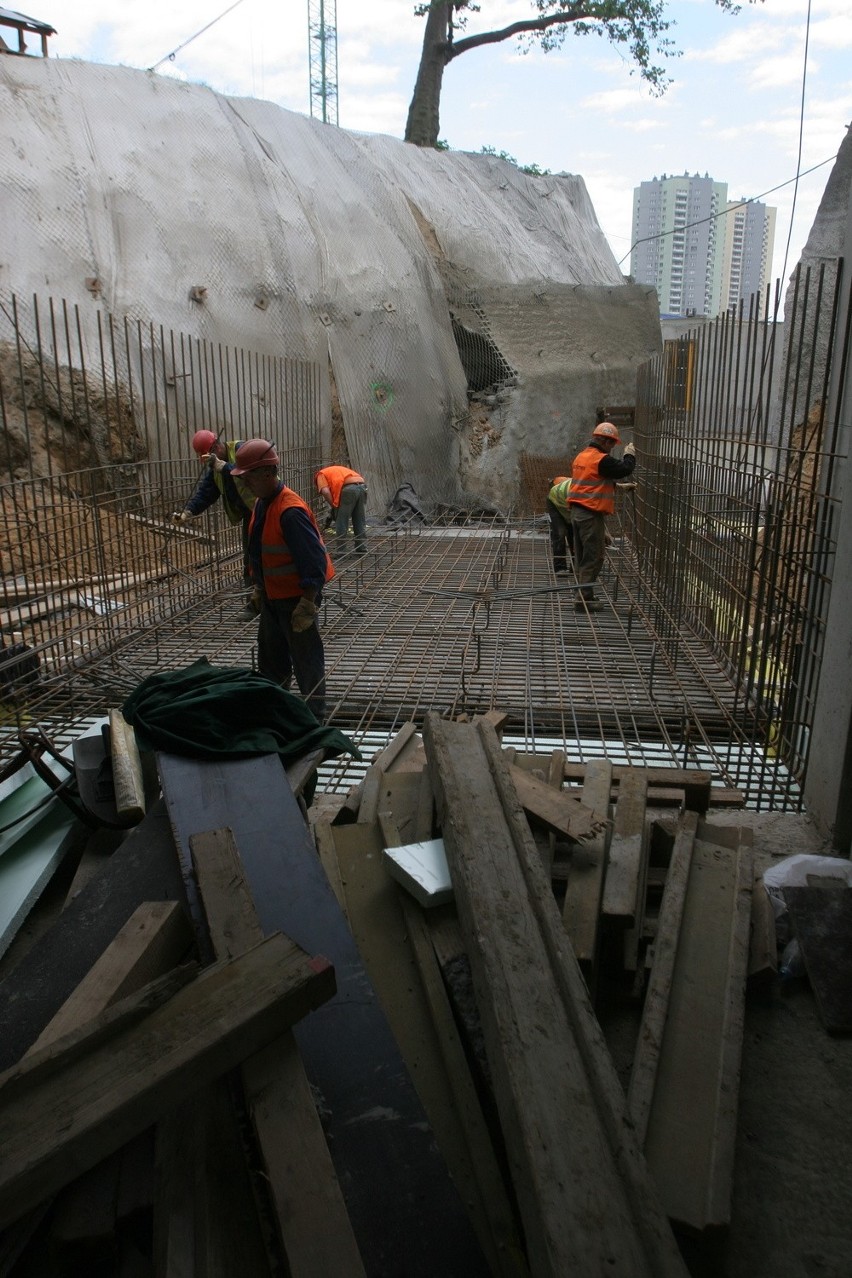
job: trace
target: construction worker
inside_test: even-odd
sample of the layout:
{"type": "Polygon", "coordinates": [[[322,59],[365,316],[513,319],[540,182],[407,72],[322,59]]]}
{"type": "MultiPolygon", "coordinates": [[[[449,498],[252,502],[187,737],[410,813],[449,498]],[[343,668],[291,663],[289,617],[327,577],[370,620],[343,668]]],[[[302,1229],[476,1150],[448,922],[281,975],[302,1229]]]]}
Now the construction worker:
{"type": "Polygon", "coordinates": [[[614,512],[615,483],[630,478],[635,468],[635,447],[631,442],[624,447],[622,460],[611,457],[612,449],[620,443],[618,431],[613,422],[603,421],[596,425],[588,444],[573,460],[570,493],[567,498],[574,537],[574,554],[580,593],[575,605],[577,611],[599,612],[602,605],[594,597],[594,586],[603,565],[606,545],[606,516],[614,512]]]}
{"type": "Polygon", "coordinates": [[[325,662],[324,647],[316,620],[323,587],[335,574],[312,511],[296,492],[284,485],[278,473],[279,460],[274,444],[264,439],[250,439],[238,448],[232,477],[242,480],[256,500],[249,529],[249,560],[252,579],[260,599],[260,618],[258,638],[258,667],[260,672],[287,689],[293,675],[311,710],[321,722],[325,712],[325,662]]]}
{"type": "Polygon", "coordinates": [[[568,553],[573,557],[573,533],[567,499],[571,484],[570,476],[558,475],[549,481],[549,490],[547,498],[547,509],[550,525],[550,543],[554,573],[563,574],[568,572],[568,553]]]}
{"type": "Polygon", "coordinates": [[[315,476],[315,483],[318,493],[329,506],[334,517],[334,528],[338,546],[342,546],[342,540],[347,536],[350,522],[354,533],[356,554],[363,554],[366,549],[365,537],[366,531],[366,506],[367,488],[363,476],[348,467],[340,465],[330,465],[319,470],[315,476]]]}
{"type": "MultiPolygon", "coordinates": [[[[202,474],[184,509],[172,515],[172,522],[179,526],[185,526],[208,509],[221,497],[226,517],[232,525],[240,523],[243,554],[243,578],[246,585],[251,585],[248,556],[248,531],[254,500],[253,496],[244,483],[233,475],[233,465],[237,450],[243,441],[239,440],[221,441],[211,430],[203,429],[194,433],[191,446],[203,467],[202,474]]],[[[249,595],[244,608],[239,615],[241,620],[251,620],[259,614],[259,608],[253,595],[249,595]]]]}

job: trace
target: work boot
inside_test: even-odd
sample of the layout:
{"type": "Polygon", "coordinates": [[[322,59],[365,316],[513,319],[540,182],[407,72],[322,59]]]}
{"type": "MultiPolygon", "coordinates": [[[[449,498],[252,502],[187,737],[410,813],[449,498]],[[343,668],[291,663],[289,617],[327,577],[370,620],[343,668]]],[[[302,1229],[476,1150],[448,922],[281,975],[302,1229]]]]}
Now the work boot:
{"type": "Polygon", "coordinates": [[[594,599],[588,599],[581,597],[575,604],[575,610],[578,612],[600,612],[602,609],[602,604],[598,601],[594,599]]]}

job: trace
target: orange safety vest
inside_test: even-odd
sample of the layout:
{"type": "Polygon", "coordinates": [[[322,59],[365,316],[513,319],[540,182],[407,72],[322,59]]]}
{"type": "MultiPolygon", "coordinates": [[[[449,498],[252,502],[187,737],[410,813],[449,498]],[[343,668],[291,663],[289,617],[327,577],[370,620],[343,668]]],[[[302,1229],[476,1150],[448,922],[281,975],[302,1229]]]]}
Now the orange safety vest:
{"type": "MultiPolygon", "coordinates": [[[[303,593],[299,574],[281,530],[281,517],[285,510],[298,507],[307,513],[321,543],[321,535],[315,519],[309,507],[294,491],[284,486],[268,506],[264,521],[261,540],[261,560],[265,595],[271,599],[295,598],[303,593]]],[[[329,554],[325,552],[326,565],[325,582],[331,581],[335,573],[329,554]]],[[[250,533],[256,519],[253,513],[250,528],[250,533]]]]}
{"type": "Polygon", "coordinates": [[[317,487],[321,485],[329,488],[333,507],[336,509],[339,505],[342,488],[347,484],[356,483],[364,484],[365,480],[359,473],[343,466],[332,465],[321,469],[316,476],[317,487]]]}
{"type": "Polygon", "coordinates": [[[571,506],[575,504],[605,515],[614,513],[615,482],[599,477],[599,463],[606,454],[591,445],[584,449],[576,456],[572,465],[572,478],[568,502],[571,506]]]}

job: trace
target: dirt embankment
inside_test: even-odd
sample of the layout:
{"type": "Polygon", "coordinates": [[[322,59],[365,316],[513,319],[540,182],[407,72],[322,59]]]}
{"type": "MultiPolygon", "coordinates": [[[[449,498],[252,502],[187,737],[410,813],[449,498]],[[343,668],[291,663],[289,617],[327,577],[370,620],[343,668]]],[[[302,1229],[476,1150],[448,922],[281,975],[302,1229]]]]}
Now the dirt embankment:
{"type": "Polygon", "coordinates": [[[118,464],[138,462],[147,456],[146,444],[135,426],[128,396],[122,388],[105,386],[76,368],[40,361],[34,354],[8,342],[0,343],[0,415],[4,429],[0,462],[0,483],[37,478],[52,474],[91,471],[118,464]]]}

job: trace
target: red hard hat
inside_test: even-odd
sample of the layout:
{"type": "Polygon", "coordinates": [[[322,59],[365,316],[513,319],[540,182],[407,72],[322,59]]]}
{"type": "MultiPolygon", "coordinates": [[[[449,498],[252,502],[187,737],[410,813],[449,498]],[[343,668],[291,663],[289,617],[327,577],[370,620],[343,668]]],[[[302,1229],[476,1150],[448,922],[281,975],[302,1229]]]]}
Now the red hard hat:
{"type": "Polygon", "coordinates": [[[203,429],[196,432],[193,437],[192,442],[192,447],[199,457],[203,455],[209,454],[213,446],[217,441],[217,436],[210,430],[203,429]]]}
{"type": "Polygon", "coordinates": [[[617,428],[612,422],[605,421],[598,424],[594,429],[592,433],[594,437],[603,437],[611,439],[617,444],[621,441],[620,440],[617,428]]]}
{"type": "Polygon", "coordinates": [[[263,439],[255,438],[241,444],[236,453],[235,464],[231,472],[235,476],[240,476],[250,471],[267,466],[278,468],[279,458],[273,443],[263,439]]]}

